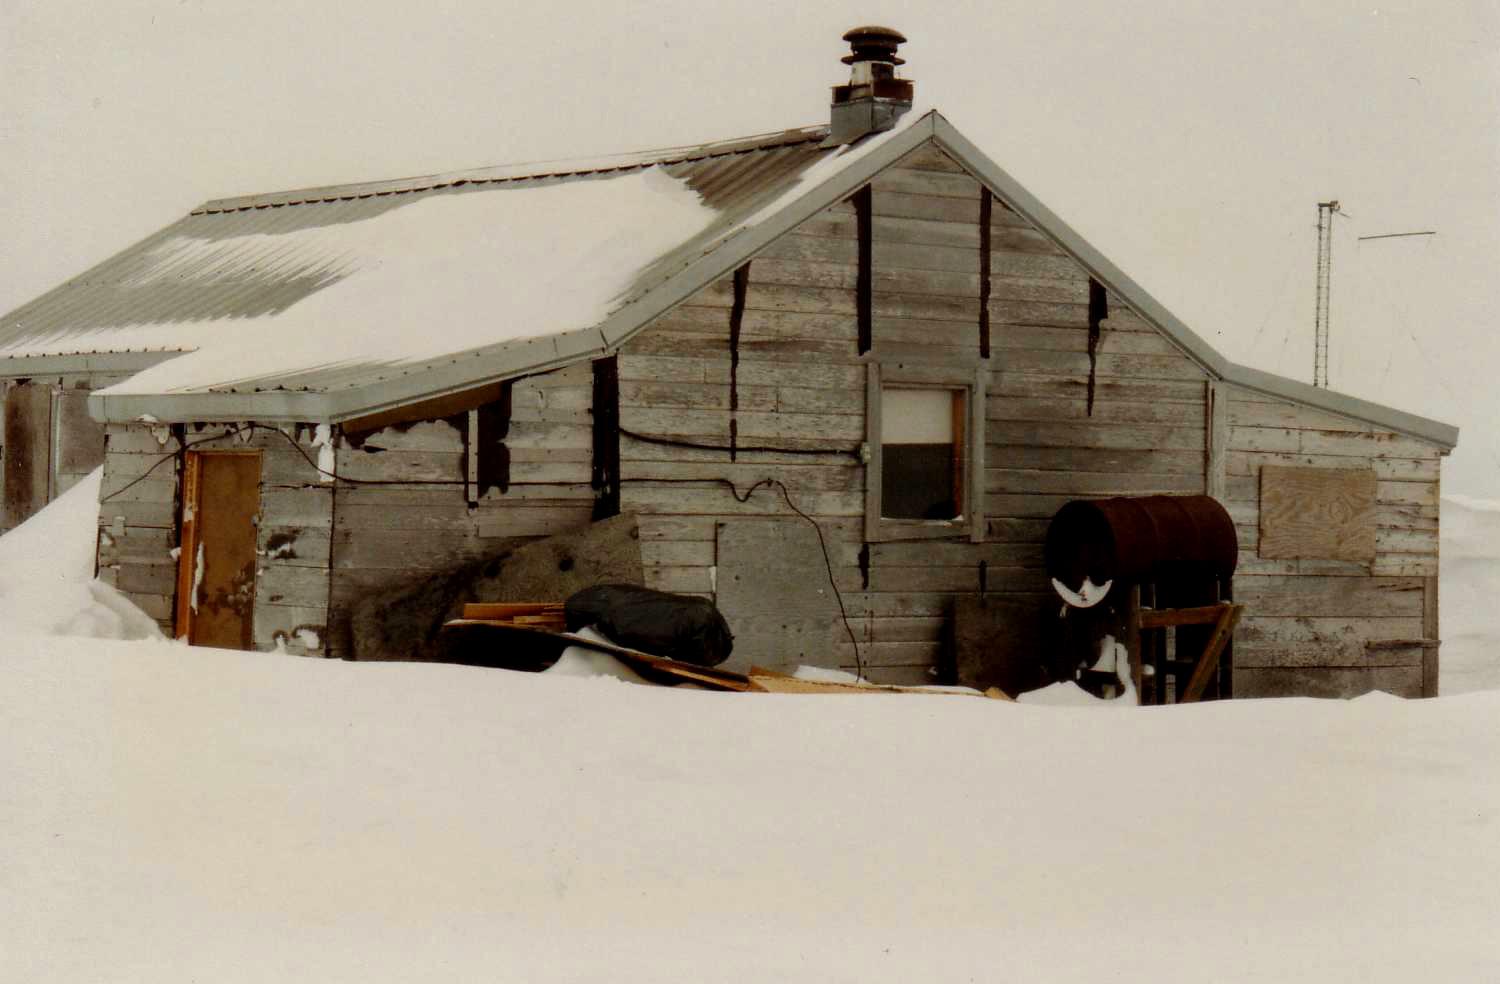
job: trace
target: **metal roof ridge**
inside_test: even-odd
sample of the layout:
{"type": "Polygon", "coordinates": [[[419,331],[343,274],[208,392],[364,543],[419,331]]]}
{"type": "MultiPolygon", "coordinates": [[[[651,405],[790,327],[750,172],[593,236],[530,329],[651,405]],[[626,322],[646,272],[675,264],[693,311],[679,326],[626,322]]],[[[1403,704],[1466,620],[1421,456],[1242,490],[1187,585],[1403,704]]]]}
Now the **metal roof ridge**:
{"type": "Polygon", "coordinates": [[[212,214],[383,197],[465,185],[556,178],[635,169],[752,152],[822,140],[828,132],[827,123],[699,144],[645,150],[608,156],[570,158],[497,165],[429,175],[306,188],[213,199],[190,211],[192,215],[212,214]]]}

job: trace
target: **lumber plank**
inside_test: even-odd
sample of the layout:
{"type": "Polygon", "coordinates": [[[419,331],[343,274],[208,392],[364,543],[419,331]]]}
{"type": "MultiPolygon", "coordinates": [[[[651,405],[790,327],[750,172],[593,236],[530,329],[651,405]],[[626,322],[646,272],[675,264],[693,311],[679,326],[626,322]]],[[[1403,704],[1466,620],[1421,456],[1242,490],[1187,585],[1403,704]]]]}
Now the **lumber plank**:
{"type": "Polygon", "coordinates": [[[996,688],[984,692],[966,690],[827,681],[808,680],[760,667],[752,667],[748,674],[751,683],[764,692],[786,694],[913,694],[940,696],[980,697],[991,699],[1010,700],[996,688]]]}
{"type": "MultiPolygon", "coordinates": [[[[704,667],[650,654],[642,651],[595,640],[570,632],[556,634],[575,645],[612,655],[633,667],[665,675],[686,682],[694,683],[714,689],[744,692],[752,689],[749,678],[744,674],[712,667],[704,667]]],[[[445,624],[462,624],[462,620],[455,620],[445,624]]]]}
{"type": "Polygon", "coordinates": [[[1186,686],[1178,699],[1179,704],[1199,701],[1209,681],[1217,671],[1220,656],[1231,637],[1243,611],[1244,605],[1221,605],[1221,613],[1216,621],[1214,631],[1203,652],[1199,657],[1186,686]]]}
{"type": "Polygon", "coordinates": [[[990,420],[987,430],[987,445],[996,449],[990,460],[1003,460],[1004,447],[1008,445],[1051,447],[1094,448],[1113,450],[1177,450],[1202,452],[1205,438],[1202,427],[1183,427],[1165,424],[1141,424],[1119,425],[1103,421],[1063,422],[990,420]]]}
{"type": "Polygon", "coordinates": [[[882,171],[872,183],[876,198],[883,197],[887,194],[904,194],[930,196],[957,199],[972,203],[972,219],[977,222],[980,186],[977,180],[966,173],[941,172],[904,167],[898,164],[882,171]]]}
{"type": "Polygon", "coordinates": [[[1229,605],[1225,604],[1171,609],[1158,609],[1142,608],[1139,614],[1139,624],[1142,629],[1148,629],[1188,625],[1205,625],[1218,623],[1224,616],[1229,605]]]}

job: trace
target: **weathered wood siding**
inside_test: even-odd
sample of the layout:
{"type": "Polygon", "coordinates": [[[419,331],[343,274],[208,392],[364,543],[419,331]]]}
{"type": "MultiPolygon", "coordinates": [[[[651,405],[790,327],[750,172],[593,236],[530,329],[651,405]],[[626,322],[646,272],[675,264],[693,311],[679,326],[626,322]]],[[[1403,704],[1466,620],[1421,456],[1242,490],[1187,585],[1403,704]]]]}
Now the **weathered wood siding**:
{"type": "Polygon", "coordinates": [[[75,485],[103,462],[104,429],[87,414],[87,396],[91,389],[106,386],[125,378],[122,374],[80,373],[15,379],[0,379],[0,408],[4,408],[4,429],[0,433],[0,490],[0,533],[15,526],[75,485]]]}
{"type": "Polygon", "coordinates": [[[1431,444],[1328,413],[1232,387],[1225,387],[1228,429],[1225,480],[1227,504],[1238,528],[1241,550],[1235,598],[1248,606],[1235,638],[1235,696],[1350,696],[1376,688],[1411,697],[1436,693],[1436,649],[1416,644],[1436,635],[1424,622],[1424,608],[1437,602],[1440,449],[1431,444]],[[1376,481],[1374,561],[1261,558],[1258,551],[1261,515],[1261,469],[1270,466],[1372,470],[1376,481]]]}
{"type": "Polygon", "coordinates": [[[591,520],[594,494],[589,484],[591,459],[590,366],[586,363],[516,381],[512,386],[512,415],[505,442],[510,458],[510,486],[505,492],[492,488],[471,507],[468,414],[396,425],[336,444],[330,600],[334,611],[329,655],[344,656],[351,652],[346,615],[360,599],[388,592],[494,554],[518,542],[582,527],[591,520]]]}
{"type": "Polygon", "coordinates": [[[107,427],[100,509],[99,574],[159,623],[166,634],[172,635],[181,515],[180,472],[184,445],[202,450],[255,448],[262,452],[253,643],[258,650],[284,646],[289,652],[324,652],[326,634],[332,487],[321,482],[314,464],[319,452],[311,426],[284,432],[265,427],[244,430],[228,425],[163,427],[112,424],[107,427]]]}
{"type": "MultiPolygon", "coordinates": [[[[866,669],[874,679],[895,683],[926,682],[941,659],[946,623],[956,596],[981,590],[1052,604],[1041,568],[1041,546],[1049,517],[1070,497],[1204,491],[1206,376],[1200,368],[1113,298],[1094,366],[1095,403],[1089,414],[1089,273],[997,200],[991,210],[988,306],[992,349],[986,411],[985,540],[869,544],[868,580],[858,565],[863,541],[865,467],[849,453],[814,457],[760,452],[722,453],[624,439],[622,445],[623,507],[639,511],[648,584],[665,589],[713,595],[717,573],[716,525],[738,517],[796,518],[776,488],[762,488],[741,504],[716,479],[728,478],[742,494],[760,479],[783,481],[796,506],[820,522],[866,669]]],[[[633,432],[701,444],[728,445],[733,419],[738,447],[853,450],[865,439],[867,361],[943,366],[979,364],[981,285],[981,185],[950,159],[930,147],[915,152],[872,184],[872,352],[859,354],[857,216],[851,203],[835,205],[772,244],[751,261],[735,367],[729,340],[735,288],[730,276],[704,289],[626,344],[620,359],[622,427],[633,432]],[[738,411],[730,412],[732,371],[738,411]]],[[[853,649],[838,625],[826,663],[853,668],[853,649]]],[[[787,573],[816,589],[826,572],[801,570],[787,573]]]]}

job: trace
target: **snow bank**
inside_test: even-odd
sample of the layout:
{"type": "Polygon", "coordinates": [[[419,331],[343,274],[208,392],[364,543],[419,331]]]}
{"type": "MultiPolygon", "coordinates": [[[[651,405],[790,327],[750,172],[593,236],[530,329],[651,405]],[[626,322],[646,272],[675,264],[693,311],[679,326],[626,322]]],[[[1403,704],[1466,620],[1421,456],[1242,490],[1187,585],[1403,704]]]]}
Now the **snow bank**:
{"type": "Polygon", "coordinates": [[[1441,514],[1440,635],[1443,642],[1440,652],[1440,692],[1446,695],[1473,691],[1500,689],[1500,617],[1496,603],[1500,596],[1500,502],[1452,495],[1443,497],[1441,514]]]}
{"type": "Polygon", "coordinates": [[[97,470],[28,520],[0,538],[0,652],[9,636],[28,633],[118,639],[161,638],[157,624],[111,587],[93,579],[99,494],[102,470],[97,470]]]}
{"type": "MultiPolygon", "coordinates": [[[[629,683],[652,685],[624,663],[610,654],[580,646],[568,646],[556,662],[543,673],[558,677],[601,678],[618,680],[629,683]]],[[[583,627],[574,634],[595,641],[608,643],[612,641],[592,627],[583,627]]]]}
{"type": "Polygon", "coordinates": [[[1500,972],[1500,783],[1500,692],[1431,701],[1256,701],[1119,711],[905,697],[847,699],[692,692],[435,664],[362,664],[145,644],[42,639],[7,658],[0,696],[0,821],[3,825],[0,948],[8,980],[53,981],[515,981],[882,982],[1032,979],[1053,982],[1494,980],[1500,972]]]}

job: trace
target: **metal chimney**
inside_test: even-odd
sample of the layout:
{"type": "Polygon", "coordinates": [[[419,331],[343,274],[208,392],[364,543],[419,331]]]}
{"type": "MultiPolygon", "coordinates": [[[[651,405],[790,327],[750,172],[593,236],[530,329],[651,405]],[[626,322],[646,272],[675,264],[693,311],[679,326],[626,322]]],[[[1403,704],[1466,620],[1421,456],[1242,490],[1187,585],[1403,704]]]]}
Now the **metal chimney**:
{"type": "Polygon", "coordinates": [[[868,134],[891,129],[900,117],[913,106],[913,82],[896,77],[896,67],[905,61],[897,56],[898,46],[907,40],[901,33],[891,28],[879,26],[861,26],[848,31],[842,38],[851,44],[852,53],[842,58],[843,63],[852,66],[849,84],[833,86],[830,133],[823,146],[827,147],[848,144],[868,134]]]}

